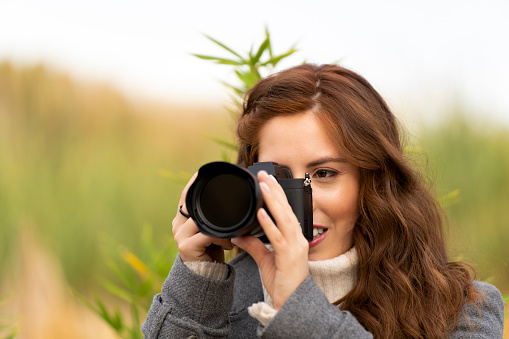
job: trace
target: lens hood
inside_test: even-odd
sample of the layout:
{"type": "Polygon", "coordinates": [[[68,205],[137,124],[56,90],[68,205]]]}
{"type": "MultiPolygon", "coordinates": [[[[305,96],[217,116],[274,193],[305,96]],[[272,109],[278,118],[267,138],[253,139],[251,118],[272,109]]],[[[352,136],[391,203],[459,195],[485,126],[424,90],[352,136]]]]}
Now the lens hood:
{"type": "Polygon", "coordinates": [[[258,182],[254,175],[247,170],[237,165],[226,162],[212,162],[204,165],[199,169],[197,178],[189,189],[186,198],[186,206],[191,217],[196,224],[200,232],[210,236],[222,238],[231,238],[248,234],[258,236],[263,233],[256,217],[257,210],[263,206],[263,199],[258,182]]]}

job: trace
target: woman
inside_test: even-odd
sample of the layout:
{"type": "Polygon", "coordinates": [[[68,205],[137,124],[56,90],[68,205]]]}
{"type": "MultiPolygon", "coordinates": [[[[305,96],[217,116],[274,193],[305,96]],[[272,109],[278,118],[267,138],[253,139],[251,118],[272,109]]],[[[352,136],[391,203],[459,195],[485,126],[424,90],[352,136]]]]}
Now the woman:
{"type": "Polygon", "coordinates": [[[240,144],[238,163],[246,167],[256,162],[269,161],[288,167],[297,179],[309,173],[312,179],[313,199],[314,239],[310,243],[306,240],[279,184],[263,171],[257,174],[265,203],[274,218],[275,224],[262,207],[256,215],[273,248],[266,246],[257,238],[249,236],[230,239],[211,238],[199,232],[193,220],[187,217],[185,203],[186,187],[182,194],[179,212],[173,221],[173,234],[180,253],[160,293],[156,296],[143,328],[146,338],[188,337],[273,338],[378,338],[411,337],[424,338],[476,336],[490,338],[502,337],[504,308],[503,301],[497,289],[486,283],[474,282],[466,264],[449,261],[446,251],[440,209],[418,175],[404,157],[396,120],[384,101],[365,79],[351,71],[335,65],[318,66],[305,64],[262,79],[248,94],[237,129],[240,144]],[[230,250],[235,245],[245,251],[228,263],[224,263],[224,250],[230,250]]]}

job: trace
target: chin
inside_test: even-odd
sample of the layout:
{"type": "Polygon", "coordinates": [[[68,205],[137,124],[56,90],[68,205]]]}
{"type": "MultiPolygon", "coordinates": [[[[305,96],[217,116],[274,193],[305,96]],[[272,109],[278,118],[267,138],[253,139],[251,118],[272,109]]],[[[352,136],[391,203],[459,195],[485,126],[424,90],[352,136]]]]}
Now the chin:
{"type": "Polygon", "coordinates": [[[326,253],[321,253],[318,252],[314,253],[309,253],[308,256],[308,260],[311,261],[320,261],[335,258],[333,257],[336,257],[326,253]]]}

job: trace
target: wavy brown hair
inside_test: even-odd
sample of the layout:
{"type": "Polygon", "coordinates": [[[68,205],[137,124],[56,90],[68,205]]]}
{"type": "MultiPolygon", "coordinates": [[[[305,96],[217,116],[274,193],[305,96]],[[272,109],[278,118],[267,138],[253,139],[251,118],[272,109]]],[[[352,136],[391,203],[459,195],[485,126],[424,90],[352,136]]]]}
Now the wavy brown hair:
{"type": "Polygon", "coordinates": [[[258,82],[247,94],[237,129],[239,144],[238,163],[246,167],[257,161],[260,128],[273,117],[311,112],[319,117],[337,146],[351,163],[358,167],[360,175],[359,217],[353,231],[353,240],[359,256],[358,283],[342,300],[341,308],[350,311],[366,329],[379,338],[397,337],[434,338],[442,337],[455,328],[463,303],[478,300],[469,266],[461,262],[449,261],[445,242],[441,209],[418,172],[413,169],[403,152],[397,122],[385,101],[364,78],[352,71],[335,65],[319,65],[305,64],[272,75],[258,82]]]}

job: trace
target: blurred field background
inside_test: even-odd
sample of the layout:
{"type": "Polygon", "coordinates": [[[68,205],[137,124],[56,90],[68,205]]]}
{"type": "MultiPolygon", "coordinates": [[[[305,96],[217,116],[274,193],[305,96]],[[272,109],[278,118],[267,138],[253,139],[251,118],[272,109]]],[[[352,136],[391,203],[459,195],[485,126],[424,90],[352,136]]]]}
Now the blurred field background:
{"type": "MultiPolygon", "coordinates": [[[[193,173],[201,164],[221,157],[222,147],[207,141],[204,134],[228,136],[230,129],[230,116],[198,102],[188,107],[169,107],[152,103],[130,102],[116,91],[104,85],[79,83],[42,65],[22,68],[5,61],[0,66],[0,280],[3,287],[0,300],[5,308],[0,313],[9,319],[0,319],[4,323],[18,323],[22,329],[37,331],[33,317],[45,317],[56,308],[62,310],[57,300],[52,300],[54,291],[61,293],[54,297],[61,300],[72,299],[68,287],[72,287],[84,294],[101,293],[101,282],[112,278],[113,274],[106,264],[105,248],[116,242],[136,253],[139,249],[142,226],[149,224],[153,229],[155,247],[164,247],[170,242],[171,226],[182,186],[164,177],[165,171],[193,173]],[[47,299],[47,303],[32,305],[34,294],[47,299]]],[[[62,312],[63,319],[57,323],[66,323],[67,312],[62,312]]],[[[32,336],[22,336],[32,338],[55,337],[42,335],[32,336]]]]}
{"type": "MultiPolygon", "coordinates": [[[[113,331],[74,297],[71,289],[87,296],[100,295],[109,307],[125,307],[122,301],[105,291],[102,282],[115,278],[107,264],[108,247],[122,246],[137,254],[141,250],[142,228],[151,227],[154,247],[162,248],[171,243],[171,225],[183,184],[166,178],[169,172],[193,173],[202,163],[222,158],[224,149],[204,135],[217,135],[227,139],[233,138],[231,117],[223,107],[208,107],[206,102],[195,102],[179,106],[129,99],[107,85],[79,82],[44,65],[20,66],[3,61],[0,65],[0,334],[14,328],[19,328],[18,338],[115,338],[113,331]]],[[[439,123],[420,126],[410,138],[410,145],[423,150],[417,162],[427,164],[426,172],[437,184],[437,196],[451,195],[447,208],[450,220],[449,238],[453,256],[474,263],[479,279],[490,281],[505,294],[509,293],[509,130],[507,126],[496,126],[487,121],[472,121],[467,118],[467,103],[457,102],[443,110],[444,119],[439,123]]],[[[166,260],[173,262],[174,251],[166,260]]]]}

